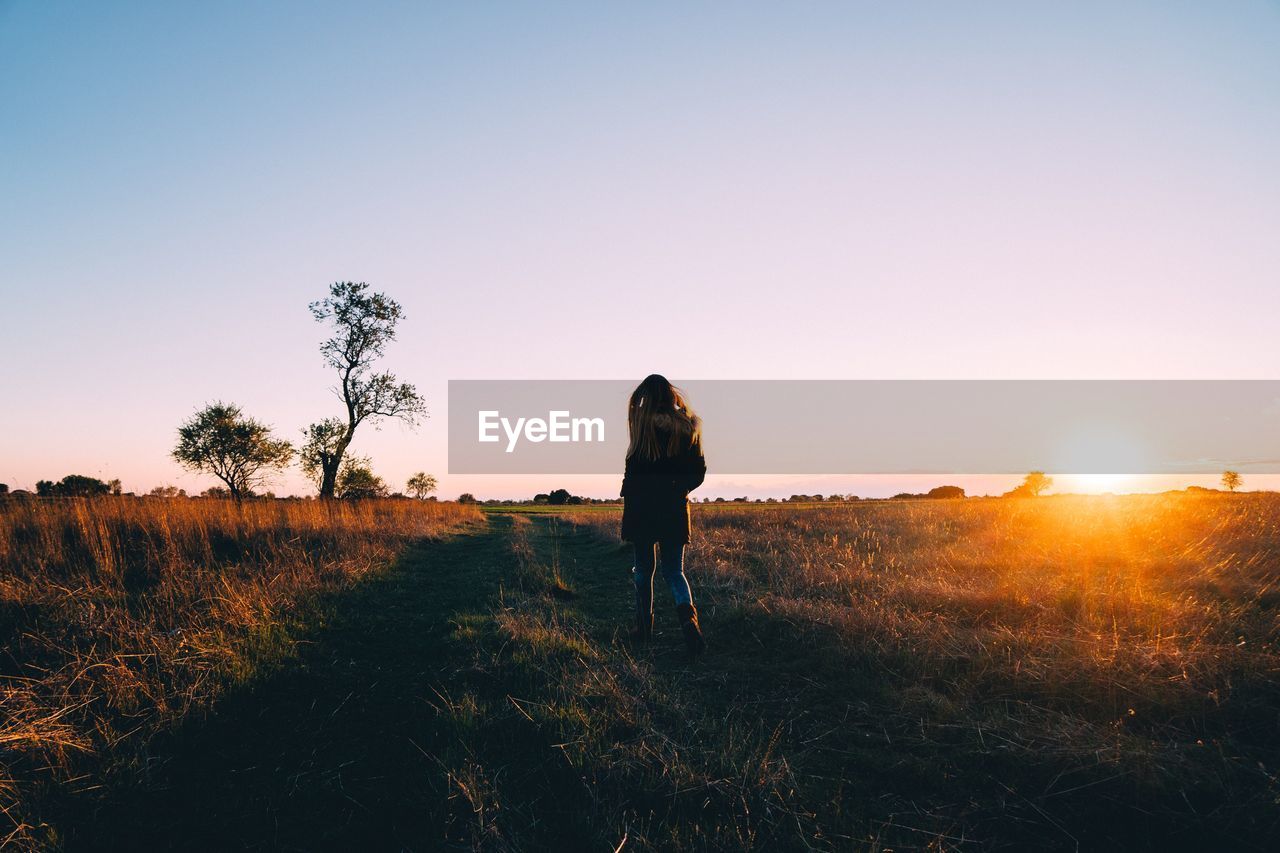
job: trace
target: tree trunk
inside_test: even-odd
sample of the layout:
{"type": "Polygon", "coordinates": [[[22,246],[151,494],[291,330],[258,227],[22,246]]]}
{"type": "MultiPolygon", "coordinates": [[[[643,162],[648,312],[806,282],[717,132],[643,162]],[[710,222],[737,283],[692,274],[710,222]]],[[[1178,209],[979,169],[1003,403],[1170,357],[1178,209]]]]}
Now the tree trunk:
{"type": "Polygon", "coordinates": [[[341,455],[336,455],[330,460],[326,460],[322,470],[322,479],[319,496],[322,499],[334,499],[336,490],[336,479],[341,458],[341,455]]]}
{"type": "Polygon", "coordinates": [[[332,456],[323,460],[322,469],[322,479],[319,497],[323,499],[333,499],[336,495],[336,482],[342,460],[349,445],[354,432],[354,425],[348,428],[346,436],[338,443],[332,456]]]}

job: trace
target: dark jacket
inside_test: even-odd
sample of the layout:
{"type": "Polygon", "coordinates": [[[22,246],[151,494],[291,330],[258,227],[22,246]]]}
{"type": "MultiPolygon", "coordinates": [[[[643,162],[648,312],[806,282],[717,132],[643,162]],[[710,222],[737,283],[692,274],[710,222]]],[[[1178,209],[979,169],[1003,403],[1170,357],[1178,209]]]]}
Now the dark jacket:
{"type": "MultiPolygon", "coordinates": [[[[689,542],[690,528],[687,494],[703,483],[707,471],[700,441],[691,439],[682,452],[670,457],[654,460],[631,457],[627,459],[621,493],[624,500],[622,539],[638,544],[647,544],[656,542],[685,544],[689,542]]],[[[663,444],[666,437],[659,432],[659,438],[663,444]]]]}

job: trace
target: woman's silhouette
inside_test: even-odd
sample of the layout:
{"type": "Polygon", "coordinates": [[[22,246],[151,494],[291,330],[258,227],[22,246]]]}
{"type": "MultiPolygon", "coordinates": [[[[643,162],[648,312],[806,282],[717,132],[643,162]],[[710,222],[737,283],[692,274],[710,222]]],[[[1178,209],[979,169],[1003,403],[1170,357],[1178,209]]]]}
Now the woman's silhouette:
{"type": "Polygon", "coordinates": [[[660,549],[662,573],[675,599],[686,646],[693,656],[703,651],[704,642],[689,585],[683,571],[683,554],[690,530],[687,494],[703,483],[706,471],[700,436],[700,422],[688,405],[682,393],[661,375],[649,375],[631,395],[628,415],[630,434],[622,491],[624,502],[622,537],[635,546],[636,627],[632,635],[640,642],[651,638],[653,622],[653,577],[655,570],[655,545],[660,549]]]}

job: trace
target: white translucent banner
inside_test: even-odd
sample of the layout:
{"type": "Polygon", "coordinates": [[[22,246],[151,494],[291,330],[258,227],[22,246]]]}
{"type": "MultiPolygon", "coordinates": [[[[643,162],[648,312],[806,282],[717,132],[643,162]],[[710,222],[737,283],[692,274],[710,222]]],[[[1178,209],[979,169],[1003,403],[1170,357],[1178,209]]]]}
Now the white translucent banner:
{"type": "MultiPolygon", "coordinates": [[[[1212,474],[1227,468],[1249,473],[1280,473],[1280,380],[1107,381],[895,380],[692,380],[679,383],[703,423],[704,446],[710,469],[719,474],[1015,474],[1037,469],[1062,474],[1212,474]]],[[[626,408],[635,380],[454,380],[449,383],[449,470],[451,474],[595,474],[621,471],[627,443],[626,408]]]]}

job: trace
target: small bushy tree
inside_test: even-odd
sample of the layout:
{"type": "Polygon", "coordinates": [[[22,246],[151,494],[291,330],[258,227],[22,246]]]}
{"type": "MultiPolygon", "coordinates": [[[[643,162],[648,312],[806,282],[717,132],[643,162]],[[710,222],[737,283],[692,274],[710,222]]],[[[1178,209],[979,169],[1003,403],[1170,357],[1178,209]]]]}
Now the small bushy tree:
{"type": "Polygon", "coordinates": [[[407,482],[407,491],[418,499],[425,499],[428,495],[436,490],[438,486],[437,479],[432,475],[422,472],[417,472],[407,482]]]}
{"type": "Polygon", "coordinates": [[[1053,479],[1041,471],[1031,471],[1024,479],[1022,486],[1033,496],[1038,496],[1053,486],[1053,479]]]}
{"type": "Polygon", "coordinates": [[[289,442],[273,438],[269,426],[244,415],[238,405],[216,402],[208,405],[179,427],[179,441],[172,453],[173,458],[189,470],[210,473],[224,482],[232,498],[238,501],[267,479],[271,473],[287,466],[294,452],[289,442]]]}
{"type": "Polygon", "coordinates": [[[1237,471],[1227,470],[1222,474],[1221,483],[1228,491],[1233,492],[1242,485],[1242,477],[1237,471]]]}
{"type": "Polygon", "coordinates": [[[1003,497],[1035,497],[1039,496],[1053,485],[1053,479],[1041,471],[1032,471],[1026,475],[1022,483],[1012,490],[1004,494],[1003,497]]]}
{"type": "Polygon", "coordinates": [[[343,465],[336,482],[336,496],[343,499],[362,499],[386,497],[388,492],[385,482],[372,471],[369,458],[360,457],[348,457],[343,465]]]}

